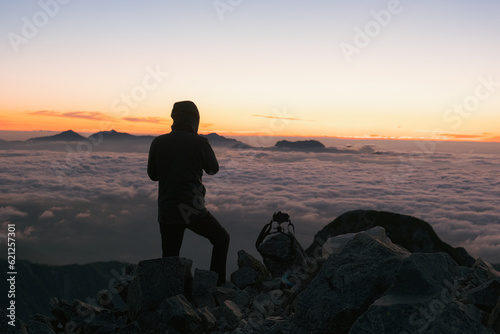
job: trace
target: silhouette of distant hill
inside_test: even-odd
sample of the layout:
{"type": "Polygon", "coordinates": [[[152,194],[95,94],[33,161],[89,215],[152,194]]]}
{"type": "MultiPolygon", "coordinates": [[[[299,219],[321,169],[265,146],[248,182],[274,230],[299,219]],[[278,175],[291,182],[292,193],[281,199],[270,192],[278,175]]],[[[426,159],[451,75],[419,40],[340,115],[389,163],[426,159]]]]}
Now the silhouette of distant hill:
{"type": "MultiPolygon", "coordinates": [[[[40,148],[40,144],[44,144],[43,149],[60,149],[61,142],[87,142],[87,146],[91,145],[93,151],[98,150],[125,152],[138,152],[147,151],[148,147],[155,136],[151,135],[135,135],[123,132],[119,132],[115,130],[97,132],[87,137],[85,137],[71,130],[68,130],[55,135],[42,137],[35,137],[23,142],[22,141],[16,142],[0,140],[1,144],[9,145],[12,148],[21,148],[36,149],[40,148]],[[22,143],[30,143],[29,147],[22,143]]],[[[214,133],[203,135],[202,133],[200,136],[207,138],[212,146],[223,147],[248,148],[249,146],[235,139],[228,138],[214,133]]]]}
{"type": "Polygon", "coordinates": [[[211,133],[206,135],[200,135],[203,137],[207,138],[209,141],[211,145],[218,146],[232,146],[240,144],[244,144],[235,139],[227,138],[216,133],[211,133]]]}
{"type": "Polygon", "coordinates": [[[103,131],[95,133],[89,136],[88,139],[95,141],[103,140],[104,141],[116,141],[133,140],[150,141],[154,139],[154,136],[141,136],[133,135],[128,133],[120,132],[113,130],[109,130],[111,131],[103,131]]]}
{"type": "Polygon", "coordinates": [[[275,147],[280,148],[303,149],[318,149],[325,148],[325,144],[324,146],[320,141],[313,140],[295,141],[293,142],[286,140],[282,140],[280,141],[276,142],[275,147]]]}
{"type": "Polygon", "coordinates": [[[68,130],[61,133],[52,136],[36,137],[27,140],[30,141],[39,141],[37,142],[43,141],[47,142],[52,141],[76,141],[85,140],[86,138],[71,130],[68,130]]]}

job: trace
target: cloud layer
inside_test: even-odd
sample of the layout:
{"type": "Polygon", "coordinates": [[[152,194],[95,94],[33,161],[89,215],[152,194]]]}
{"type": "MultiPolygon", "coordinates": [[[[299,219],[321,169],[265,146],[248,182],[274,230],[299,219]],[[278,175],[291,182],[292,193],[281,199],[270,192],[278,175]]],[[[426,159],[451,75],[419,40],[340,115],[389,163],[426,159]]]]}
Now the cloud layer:
{"type": "MultiPolygon", "coordinates": [[[[500,262],[500,186],[497,172],[500,156],[491,154],[465,154],[437,153],[421,155],[389,154],[348,154],[215,149],[222,169],[216,176],[204,176],[207,189],[207,206],[232,235],[228,270],[236,269],[236,252],[242,248],[258,256],[253,245],[262,226],[269,221],[274,211],[288,211],[295,226],[298,238],[304,247],[309,246],[315,233],[342,213],[358,209],[384,210],[416,216],[429,222],[443,240],[454,246],[464,246],[472,255],[481,257],[491,262],[500,262]]],[[[159,229],[156,220],[156,184],[148,179],[146,173],[147,153],[25,151],[0,151],[2,163],[0,170],[0,211],[1,235],[4,239],[8,222],[16,225],[18,257],[42,263],[60,264],[112,260],[137,261],[161,256],[159,229]]],[[[211,244],[203,239],[187,231],[181,254],[194,259],[196,268],[208,268],[211,244]]]]}

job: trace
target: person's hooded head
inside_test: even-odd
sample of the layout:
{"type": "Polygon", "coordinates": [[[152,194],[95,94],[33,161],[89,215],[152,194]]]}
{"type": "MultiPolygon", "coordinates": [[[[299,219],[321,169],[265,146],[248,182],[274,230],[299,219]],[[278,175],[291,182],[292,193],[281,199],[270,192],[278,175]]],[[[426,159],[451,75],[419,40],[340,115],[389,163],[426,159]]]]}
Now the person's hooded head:
{"type": "Polygon", "coordinates": [[[200,119],[199,112],[196,106],[193,102],[189,101],[181,101],[174,104],[171,116],[173,120],[172,131],[183,131],[192,133],[197,134],[200,119]]]}

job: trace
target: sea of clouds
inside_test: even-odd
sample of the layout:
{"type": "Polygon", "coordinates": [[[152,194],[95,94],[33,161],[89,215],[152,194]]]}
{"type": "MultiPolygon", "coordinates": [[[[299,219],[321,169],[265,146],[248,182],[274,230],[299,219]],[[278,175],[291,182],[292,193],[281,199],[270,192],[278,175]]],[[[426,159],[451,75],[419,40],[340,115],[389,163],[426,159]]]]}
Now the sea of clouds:
{"type": "MultiPolygon", "coordinates": [[[[315,233],[338,216],[350,210],[365,209],[381,210],[416,216],[430,223],[442,240],[456,247],[463,246],[473,255],[494,263],[500,262],[500,182],[498,176],[500,153],[441,152],[433,147],[416,149],[412,146],[413,153],[378,150],[379,154],[348,154],[344,153],[215,148],[221,169],[216,176],[204,176],[207,193],[207,207],[232,235],[228,263],[229,272],[236,269],[237,250],[243,249],[259,257],[253,245],[263,225],[269,222],[273,213],[279,210],[289,213],[299,240],[304,248],[309,247],[315,233]]],[[[0,223],[1,259],[6,257],[5,239],[9,222],[16,225],[16,257],[40,263],[55,264],[83,263],[111,260],[133,262],[162,256],[156,206],[157,184],[149,180],[146,173],[147,149],[139,153],[124,153],[97,151],[80,152],[31,150],[0,150],[0,223]]],[[[180,255],[194,259],[194,267],[208,269],[211,245],[208,241],[188,231],[180,255]]]]}

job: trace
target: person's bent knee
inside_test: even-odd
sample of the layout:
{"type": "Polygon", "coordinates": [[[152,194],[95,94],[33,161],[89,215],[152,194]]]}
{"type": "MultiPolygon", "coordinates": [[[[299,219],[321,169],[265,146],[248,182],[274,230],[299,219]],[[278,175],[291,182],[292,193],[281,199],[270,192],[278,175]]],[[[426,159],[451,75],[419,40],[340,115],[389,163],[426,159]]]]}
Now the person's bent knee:
{"type": "Polygon", "coordinates": [[[228,246],[230,242],[230,236],[228,232],[224,230],[224,233],[222,233],[214,240],[213,241],[213,245],[228,246]]]}

